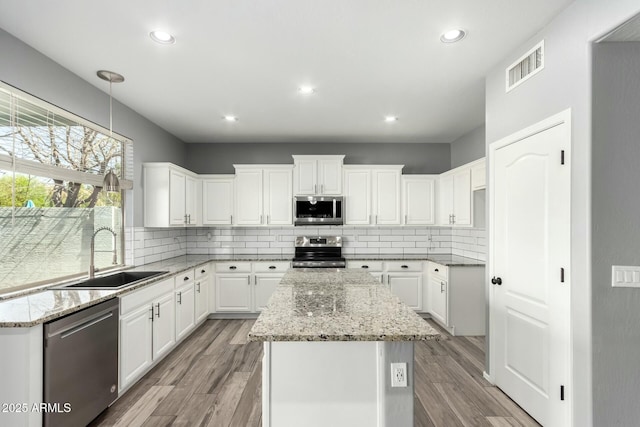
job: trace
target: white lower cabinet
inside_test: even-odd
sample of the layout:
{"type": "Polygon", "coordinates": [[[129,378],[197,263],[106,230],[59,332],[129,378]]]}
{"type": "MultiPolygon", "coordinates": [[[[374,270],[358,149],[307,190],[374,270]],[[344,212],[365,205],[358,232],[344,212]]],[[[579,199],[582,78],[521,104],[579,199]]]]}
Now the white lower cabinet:
{"type": "Polygon", "coordinates": [[[216,285],[215,306],[216,312],[251,312],[251,278],[250,274],[241,274],[216,274],[216,285]]]}
{"type": "Polygon", "coordinates": [[[195,282],[194,286],[195,308],[195,323],[198,324],[205,320],[209,313],[209,296],[211,277],[210,270],[212,265],[206,264],[195,269],[195,282]]]}
{"type": "Polygon", "coordinates": [[[382,283],[387,285],[393,294],[397,296],[408,306],[418,312],[426,311],[425,299],[424,282],[424,263],[421,261],[398,261],[354,260],[350,260],[347,264],[347,268],[354,268],[364,270],[368,272],[382,283]]]}
{"type": "Polygon", "coordinates": [[[387,277],[387,282],[391,292],[398,296],[407,306],[417,311],[422,311],[423,288],[422,273],[389,273],[387,277]]]}
{"type": "Polygon", "coordinates": [[[171,278],[121,297],[120,318],[120,390],[126,388],[146,372],[153,362],[168,352],[175,343],[174,279],[171,278]]]}
{"type": "Polygon", "coordinates": [[[282,275],[268,274],[255,274],[254,279],[255,288],[254,289],[254,305],[255,311],[262,311],[266,306],[271,296],[282,278],[282,275]]]}
{"type": "Polygon", "coordinates": [[[448,284],[448,267],[436,263],[428,262],[429,274],[430,309],[429,311],[433,318],[439,321],[444,326],[449,326],[448,315],[448,294],[447,290],[448,284]]]}
{"type": "Polygon", "coordinates": [[[195,326],[195,294],[194,283],[190,282],[175,290],[176,318],[176,340],[180,340],[188,334],[195,326]]]}
{"type": "Polygon", "coordinates": [[[428,310],[433,318],[452,334],[457,336],[470,335],[483,336],[486,331],[485,318],[485,293],[484,266],[446,266],[432,262],[427,263],[430,298],[428,310]]]}
{"type": "Polygon", "coordinates": [[[246,313],[260,312],[265,308],[270,298],[286,271],[290,266],[289,262],[276,261],[272,262],[259,262],[217,263],[215,267],[216,272],[214,285],[215,295],[212,299],[217,313],[227,313],[231,312],[246,313]]]}

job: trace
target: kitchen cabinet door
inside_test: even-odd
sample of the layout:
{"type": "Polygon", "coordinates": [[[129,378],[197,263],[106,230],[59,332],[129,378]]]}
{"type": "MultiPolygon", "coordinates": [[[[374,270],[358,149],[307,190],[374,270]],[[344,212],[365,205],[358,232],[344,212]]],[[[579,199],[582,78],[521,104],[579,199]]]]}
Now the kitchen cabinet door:
{"type": "Polygon", "coordinates": [[[483,160],[479,161],[471,167],[471,187],[472,191],[480,190],[486,188],[486,159],[481,159],[483,160]]]}
{"type": "Polygon", "coordinates": [[[176,341],[178,341],[188,334],[195,326],[195,290],[194,283],[190,282],[175,290],[176,324],[176,341]]]}
{"type": "Polygon", "coordinates": [[[401,172],[399,169],[387,170],[381,170],[373,169],[371,173],[372,183],[373,209],[373,225],[401,225],[401,172]]]}
{"type": "Polygon", "coordinates": [[[153,360],[157,359],[173,348],[175,341],[175,317],[174,294],[171,292],[157,299],[154,303],[153,344],[153,360]]]}
{"type": "Polygon", "coordinates": [[[251,295],[252,291],[251,274],[217,274],[215,279],[216,283],[215,290],[215,296],[216,312],[252,312],[252,302],[251,295]]]}
{"type": "Polygon", "coordinates": [[[209,312],[208,301],[209,301],[210,279],[211,275],[207,274],[196,279],[194,286],[195,296],[195,321],[197,325],[208,317],[209,312]]]}
{"type": "Polygon", "coordinates": [[[367,169],[352,169],[344,168],[344,191],[345,199],[344,203],[346,206],[343,216],[345,216],[345,225],[367,225],[371,224],[371,172],[367,169]]]}
{"type": "Polygon", "coordinates": [[[262,169],[244,169],[236,170],[235,187],[235,211],[234,224],[239,225],[261,225],[263,221],[263,173],[262,169]]]}
{"type": "Polygon", "coordinates": [[[392,293],[397,296],[409,307],[417,311],[423,311],[422,303],[423,299],[422,294],[422,273],[389,273],[387,279],[388,285],[392,293]]]}
{"type": "Polygon", "coordinates": [[[203,225],[231,225],[233,218],[234,191],[234,177],[231,175],[225,175],[218,177],[209,176],[203,179],[202,183],[203,189],[202,193],[203,207],[202,221],[203,225]]]}
{"type": "Polygon", "coordinates": [[[120,374],[119,389],[122,390],[128,386],[146,371],[146,370],[152,363],[152,324],[153,309],[151,304],[142,306],[120,319],[120,374]]]}
{"type": "Polygon", "coordinates": [[[436,223],[435,206],[435,189],[436,177],[428,175],[406,175],[402,177],[403,189],[402,195],[403,205],[403,216],[405,225],[433,225],[436,223]]]}
{"type": "Polygon", "coordinates": [[[292,213],[293,209],[292,178],[292,170],[288,168],[286,169],[265,169],[263,177],[264,181],[264,210],[263,223],[266,225],[293,225],[293,220],[292,213]]]}
{"type": "Polygon", "coordinates": [[[467,169],[453,175],[454,182],[453,197],[453,221],[454,225],[469,226],[472,224],[472,213],[471,170],[467,169]]]}
{"type": "Polygon", "coordinates": [[[337,156],[332,158],[319,158],[317,164],[318,186],[319,194],[326,195],[342,195],[342,168],[344,156],[337,156]]]}
{"type": "Polygon", "coordinates": [[[169,172],[169,205],[170,225],[185,225],[187,221],[186,214],[186,194],[185,190],[186,186],[186,175],[176,170],[170,169],[169,172]]]}
{"type": "Polygon", "coordinates": [[[430,274],[429,278],[430,300],[430,313],[433,317],[441,322],[444,326],[448,326],[448,298],[447,294],[448,283],[444,278],[430,274]]]}
{"type": "Polygon", "coordinates": [[[254,307],[255,311],[260,312],[266,307],[269,300],[283,276],[282,274],[256,274],[254,277],[254,307]]]}
{"type": "Polygon", "coordinates": [[[200,205],[201,203],[200,195],[201,195],[199,178],[198,179],[188,175],[185,178],[185,203],[186,225],[189,226],[194,226],[201,225],[200,213],[201,209],[200,205]]]}
{"type": "Polygon", "coordinates": [[[453,221],[453,202],[454,180],[452,175],[447,175],[445,176],[441,176],[439,180],[438,197],[438,223],[441,225],[451,225],[453,221]]]}
{"type": "Polygon", "coordinates": [[[317,195],[317,180],[318,174],[317,167],[318,163],[316,159],[305,156],[299,156],[301,157],[294,156],[295,167],[294,168],[294,188],[295,195],[317,195]]]}

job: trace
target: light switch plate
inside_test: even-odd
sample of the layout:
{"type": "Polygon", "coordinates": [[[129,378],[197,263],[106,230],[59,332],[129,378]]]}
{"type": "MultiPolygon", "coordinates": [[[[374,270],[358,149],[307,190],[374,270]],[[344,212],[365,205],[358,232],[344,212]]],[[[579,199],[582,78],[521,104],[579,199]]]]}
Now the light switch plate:
{"type": "Polygon", "coordinates": [[[617,266],[613,265],[612,268],[612,287],[625,287],[640,288],[640,266],[617,266]]]}

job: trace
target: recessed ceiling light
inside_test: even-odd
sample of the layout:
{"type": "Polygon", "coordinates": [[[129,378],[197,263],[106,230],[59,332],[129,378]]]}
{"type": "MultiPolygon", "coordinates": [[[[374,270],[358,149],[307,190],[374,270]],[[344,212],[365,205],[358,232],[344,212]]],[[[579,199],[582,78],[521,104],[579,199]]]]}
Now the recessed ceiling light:
{"type": "Polygon", "coordinates": [[[444,43],[453,43],[461,40],[466,36],[466,32],[462,29],[452,29],[445,32],[441,35],[440,40],[444,43]]]}
{"type": "Polygon", "coordinates": [[[394,116],[385,116],[384,121],[388,123],[392,123],[398,121],[398,117],[394,116]]]}
{"type": "Polygon", "coordinates": [[[154,31],[153,31],[149,34],[152,40],[158,43],[163,44],[174,44],[176,40],[174,36],[167,32],[160,30],[156,30],[154,31]]]}
{"type": "Polygon", "coordinates": [[[301,94],[306,95],[312,94],[315,92],[315,88],[311,86],[305,85],[306,86],[301,86],[298,88],[298,92],[301,94]]]}
{"type": "Polygon", "coordinates": [[[236,116],[230,115],[225,115],[224,117],[223,115],[223,120],[227,121],[228,122],[234,122],[238,121],[238,118],[236,116]]]}

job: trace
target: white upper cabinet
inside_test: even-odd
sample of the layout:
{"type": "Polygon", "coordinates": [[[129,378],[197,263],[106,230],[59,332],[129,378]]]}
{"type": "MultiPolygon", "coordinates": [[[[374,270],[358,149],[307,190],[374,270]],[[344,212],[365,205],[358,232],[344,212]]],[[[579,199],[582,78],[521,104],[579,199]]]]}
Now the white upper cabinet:
{"type": "Polygon", "coordinates": [[[342,170],[344,155],[293,155],[294,163],[294,195],[342,195],[342,170]]]}
{"type": "Polygon", "coordinates": [[[345,225],[401,225],[401,175],[402,165],[368,166],[358,166],[348,165],[343,168],[345,204],[345,225]]]}
{"type": "Polygon", "coordinates": [[[201,216],[200,181],[196,175],[187,170],[169,163],[144,163],[143,168],[144,224],[147,227],[194,226],[201,225],[201,216]]]}
{"type": "Polygon", "coordinates": [[[473,163],[471,167],[471,185],[472,191],[484,189],[486,188],[486,157],[473,163]]]}
{"type": "Polygon", "coordinates": [[[203,225],[231,225],[233,221],[234,195],[234,175],[202,175],[202,198],[203,204],[202,221],[203,225]]]}
{"type": "Polygon", "coordinates": [[[233,165],[236,169],[235,188],[235,212],[233,221],[234,225],[251,225],[255,226],[280,225],[289,225],[293,224],[292,213],[293,196],[292,191],[292,172],[293,166],[285,165],[274,166],[270,165],[233,165]]]}
{"type": "Polygon", "coordinates": [[[403,187],[402,192],[403,220],[403,224],[408,225],[432,225],[436,224],[435,199],[435,191],[437,175],[405,175],[401,178],[403,187]]]}
{"type": "Polygon", "coordinates": [[[439,185],[439,225],[445,225],[468,226],[472,225],[472,211],[471,170],[467,167],[464,167],[455,169],[440,176],[439,185]]]}

